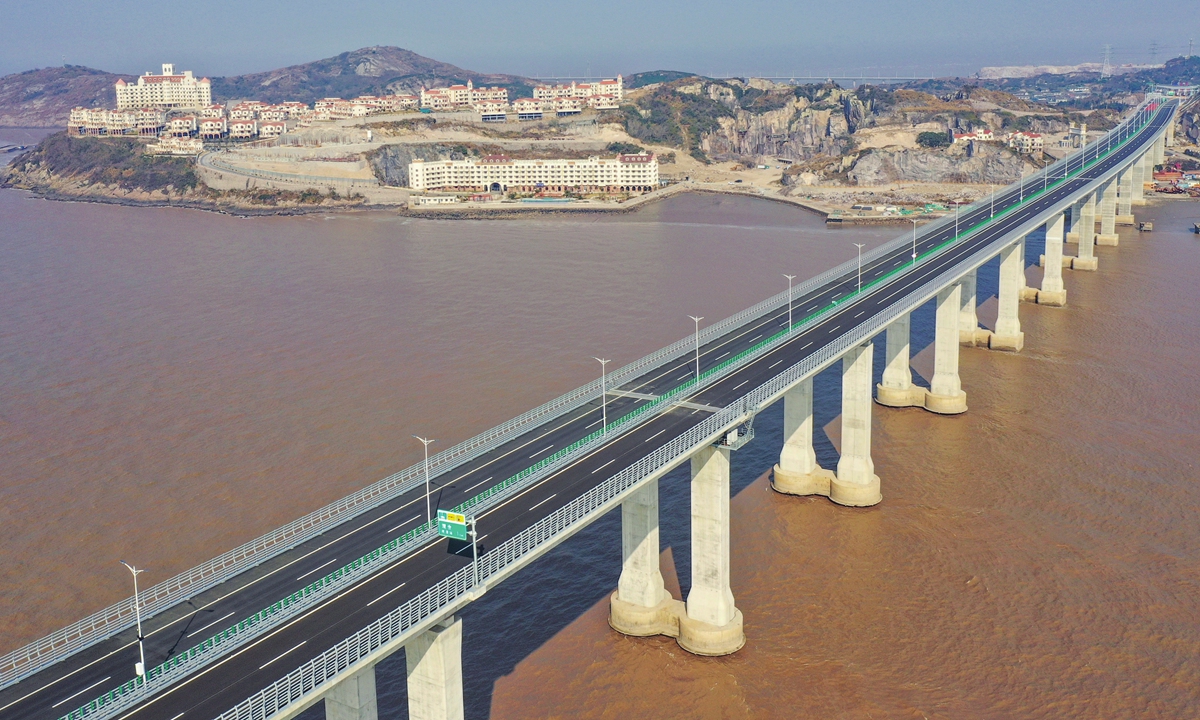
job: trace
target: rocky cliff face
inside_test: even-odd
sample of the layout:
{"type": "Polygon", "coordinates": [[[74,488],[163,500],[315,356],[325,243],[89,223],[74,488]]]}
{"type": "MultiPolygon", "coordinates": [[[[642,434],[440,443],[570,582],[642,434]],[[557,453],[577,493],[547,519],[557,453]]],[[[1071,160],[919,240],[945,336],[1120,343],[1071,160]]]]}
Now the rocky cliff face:
{"type": "Polygon", "coordinates": [[[419,145],[409,144],[393,144],[382,146],[368,153],[366,157],[375,175],[385,185],[401,187],[409,186],[408,167],[413,160],[424,160],[428,161],[446,159],[458,160],[466,158],[463,153],[452,147],[438,144],[419,145]]]}
{"type": "Polygon", "coordinates": [[[1005,185],[1020,179],[1024,163],[1021,158],[1004,149],[981,144],[971,156],[964,152],[943,152],[920,149],[872,149],[859,157],[847,174],[848,181],[857,185],[879,185],[900,181],[931,183],[960,183],[1005,185]]]}

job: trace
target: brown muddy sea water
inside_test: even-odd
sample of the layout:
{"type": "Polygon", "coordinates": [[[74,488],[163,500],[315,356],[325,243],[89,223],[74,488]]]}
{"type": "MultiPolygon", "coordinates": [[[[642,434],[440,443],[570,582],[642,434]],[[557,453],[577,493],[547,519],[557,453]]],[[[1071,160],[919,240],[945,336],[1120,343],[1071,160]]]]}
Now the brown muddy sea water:
{"type": "MultiPolygon", "coordinates": [[[[689,333],[687,313],[722,318],[786,287],[782,272],[810,276],[854,255],[853,241],[879,244],[897,230],[834,231],[794,208],[752,199],[685,195],[622,217],[552,217],[516,222],[433,222],[381,213],[244,220],[201,212],[45,202],[15,191],[1,191],[0,216],[0,653],[128,595],[121,559],[136,561],[160,580],[419,459],[415,432],[452,444],[592,378],[595,354],[626,362],[689,333]]],[[[940,418],[916,410],[875,412],[875,460],[886,498],[876,509],[856,510],[771,494],[763,479],[780,447],[780,407],[762,413],[756,441],[734,456],[733,592],[746,619],[747,647],[728,659],[695,659],[666,639],[623,639],[605,625],[606,602],[620,568],[619,518],[612,513],[464,612],[468,717],[1191,717],[1200,714],[1200,555],[1196,352],[1200,242],[1182,231],[1200,206],[1179,201],[1145,209],[1159,230],[1147,237],[1124,231],[1120,248],[1100,248],[1101,272],[1068,274],[1068,308],[1021,307],[1027,349],[1017,356],[964,349],[962,375],[971,410],[959,418],[940,418]]],[[[677,472],[662,482],[664,561],[685,591],[688,583],[687,478],[677,472]]],[[[828,372],[817,379],[818,453],[825,466],[836,464],[837,379],[828,372]]],[[[402,657],[379,666],[381,716],[405,717],[402,657]]],[[[916,347],[932,339],[928,307],[914,318],[916,347]]],[[[981,302],[995,291],[995,266],[981,271],[981,302]]]]}

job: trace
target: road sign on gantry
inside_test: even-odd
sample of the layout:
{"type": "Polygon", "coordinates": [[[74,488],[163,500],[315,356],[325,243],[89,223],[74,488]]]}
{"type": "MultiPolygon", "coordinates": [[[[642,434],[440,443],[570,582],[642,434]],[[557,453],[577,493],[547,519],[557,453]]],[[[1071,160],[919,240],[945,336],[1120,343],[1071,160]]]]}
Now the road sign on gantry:
{"type": "Polygon", "coordinates": [[[438,509],[437,530],[439,536],[465,541],[468,539],[467,522],[465,515],[444,510],[438,509]]]}

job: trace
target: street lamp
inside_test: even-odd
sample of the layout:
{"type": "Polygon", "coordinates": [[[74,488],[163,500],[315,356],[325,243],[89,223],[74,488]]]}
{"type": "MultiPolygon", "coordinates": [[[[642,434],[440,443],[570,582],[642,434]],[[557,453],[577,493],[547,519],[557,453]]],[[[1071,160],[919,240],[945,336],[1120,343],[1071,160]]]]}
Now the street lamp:
{"type": "Polygon", "coordinates": [[[915,266],[917,259],[917,219],[911,218],[910,220],[913,224],[913,250],[912,255],[913,263],[915,266]]]}
{"type": "Polygon", "coordinates": [[[790,333],[793,327],[792,316],[793,293],[792,288],[792,282],[796,276],[794,275],[784,274],[784,276],[788,281],[788,332],[790,333]]]}
{"type": "Polygon", "coordinates": [[[144,637],[142,631],[140,619],[140,600],[139,596],[137,576],[146,569],[138,569],[122,560],[120,563],[130,570],[133,576],[134,590],[134,602],[140,661],[135,666],[136,675],[140,677],[145,675],[144,637]]]}
{"type": "Polygon", "coordinates": [[[989,187],[991,202],[991,207],[990,211],[991,213],[991,217],[994,217],[994,198],[995,196],[994,185],[990,184],[989,187]]]}
{"type": "Polygon", "coordinates": [[[959,213],[961,205],[961,200],[956,198],[955,205],[956,212],[955,217],[955,239],[957,240],[959,232],[958,230],[959,226],[959,213]]]}
{"type": "Polygon", "coordinates": [[[858,249],[858,292],[861,293],[862,287],[861,279],[862,267],[862,249],[865,244],[853,243],[858,249]]]}
{"type": "Polygon", "coordinates": [[[413,437],[423,443],[424,449],[424,466],[426,494],[427,516],[427,524],[432,524],[431,502],[430,497],[431,493],[428,454],[428,446],[437,440],[423,438],[419,436],[413,435],[413,437]]]}
{"type": "Polygon", "coordinates": [[[705,318],[703,317],[689,316],[687,316],[694,320],[695,324],[695,356],[696,380],[698,384],[700,377],[699,329],[699,322],[705,318]]]}
{"type": "Polygon", "coordinates": [[[602,365],[602,391],[601,395],[602,403],[602,435],[606,435],[607,420],[606,411],[606,365],[610,360],[597,357],[592,357],[602,365]]]}

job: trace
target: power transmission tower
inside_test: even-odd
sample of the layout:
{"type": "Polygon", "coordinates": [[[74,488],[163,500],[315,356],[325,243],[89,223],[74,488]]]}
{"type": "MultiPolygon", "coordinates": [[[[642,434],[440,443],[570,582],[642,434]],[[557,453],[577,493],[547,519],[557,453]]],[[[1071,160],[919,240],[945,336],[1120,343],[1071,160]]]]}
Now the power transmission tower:
{"type": "Polygon", "coordinates": [[[1158,46],[1157,42],[1152,42],[1150,46],[1150,64],[1155,65],[1157,57],[1158,51],[1158,46]]]}
{"type": "Polygon", "coordinates": [[[1111,60],[1112,48],[1111,44],[1106,44],[1104,47],[1103,64],[1101,73],[1101,77],[1108,77],[1112,75],[1111,60]]]}

